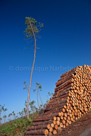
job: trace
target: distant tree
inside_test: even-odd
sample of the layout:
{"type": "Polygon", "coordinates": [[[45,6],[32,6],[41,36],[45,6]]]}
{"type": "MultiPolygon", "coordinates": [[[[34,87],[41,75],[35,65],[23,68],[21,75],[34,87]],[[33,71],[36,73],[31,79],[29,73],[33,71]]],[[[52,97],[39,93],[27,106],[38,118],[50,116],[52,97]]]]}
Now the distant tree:
{"type": "Polygon", "coordinates": [[[48,95],[52,97],[53,95],[53,93],[48,92],[48,95]]]}
{"type": "Polygon", "coordinates": [[[43,108],[43,104],[40,94],[39,90],[40,91],[42,91],[42,87],[40,83],[36,83],[36,89],[33,90],[34,92],[37,91],[37,100],[39,111],[41,106],[42,109],[43,108]],[[41,105],[39,105],[39,101],[38,96],[40,97],[41,105]]]}
{"type": "Polygon", "coordinates": [[[7,111],[7,107],[6,109],[5,107],[4,112],[7,111]]]}
{"type": "Polygon", "coordinates": [[[34,105],[35,101],[34,100],[29,103],[32,113],[36,112],[35,111],[35,106],[34,105]]]}
{"type": "Polygon", "coordinates": [[[2,106],[2,109],[4,112],[7,111],[7,110],[8,109],[3,107],[6,105],[2,106]]]}
{"type": "Polygon", "coordinates": [[[0,125],[1,123],[2,118],[1,118],[2,106],[0,104],[0,125]]]}
{"type": "Polygon", "coordinates": [[[40,110],[36,107],[35,106],[35,111],[38,112],[40,110]]]}
{"type": "Polygon", "coordinates": [[[19,112],[19,114],[22,118],[22,112],[19,112]]]}
{"type": "Polygon", "coordinates": [[[3,116],[4,120],[4,124],[5,122],[5,120],[7,116],[5,115],[3,116]]]}
{"type": "Polygon", "coordinates": [[[27,27],[24,32],[25,34],[26,32],[26,38],[28,38],[33,37],[34,41],[34,57],[32,67],[30,79],[29,87],[28,91],[27,104],[27,119],[29,119],[29,102],[30,94],[31,86],[32,76],[34,68],[35,61],[36,55],[36,48],[37,50],[36,43],[36,39],[37,41],[36,36],[36,34],[38,34],[40,30],[41,27],[43,27],[43,24],[39,23],[36,23],[38,22],[34,19],[30,17],[26,17],[25,19],[26,19],[25,23],[27,26],[27,27]]]}
{"type": "Polygon", "coordinates": [[[24,111],[22,109],[21,114],[22,118],[23,117],[24,111]]]}
{"type": "MultiPolygon", "coordinates": [[[[8,109],[3,107],[6,105],[2,106],[1,110],[4,112],[6,112],[7,110],[8,109]]],[[[4,119],[4,124],[5,122],[5,118],[8,116],[4,115],[3,117],[4,119]]],[[[5,114],[6,113],[4,113],[4,114],[5,114]]]]}
{"type": "Polygon", "coordinates": [[[2,105],[2,111],[4,111],[4,109],[5,103],[3,107],[2,105]]]}
{"type": "Polygon", "coordinates": [[[27,101],[25,101],[25,106],[27,109],[27,101]]]}
{"type": "Polygon", "coordinates": [[[0,116],[0,125],[1,123],[2,118],[0,116]]]}
{"type": "Polygon", "coordinates": [[[11,119],[12,113],[11,113],[8,115],[9,119],[10,121],[11,119]]]}
{"type": "Polygon", "coordinates": [[[15,121],[18,117],[18,116],[17,114],[15,117],[15,121]]]}
{"type": "Polygon", "coordinates": [[[15,120],[15,113],[16,112],[12,111],[12,114],[14,117],[15,120]]]}
{"type": "MultiPolygon", "coordinates": [[[[4,122],[5,124],[5,120],[7,116],[5,115],[3,116],[4,120],[4,122]]],[[[5,113],[7,110],[7,108],[5,108],[4,111],[5,113]]]]}
{"type": "Polygon", "coordinates": [[[25,115],[26,117],[27,109],[26,108],[23,109],[25,115]]]}

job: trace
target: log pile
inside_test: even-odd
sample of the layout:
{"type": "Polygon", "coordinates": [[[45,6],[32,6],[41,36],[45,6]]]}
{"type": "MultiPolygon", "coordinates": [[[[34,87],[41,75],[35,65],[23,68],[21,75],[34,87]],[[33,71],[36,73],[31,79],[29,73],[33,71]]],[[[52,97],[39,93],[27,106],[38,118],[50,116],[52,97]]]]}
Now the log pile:
{"type": "Polygon", "coordinates": [[[42,135],[51,136],[57,134],[57,130],[61,129],[62,127],[64,128],[73,122],[80,118],[85,114],[91,109],[91,66],[85,65],[83,66],[79,66],[63,74],[56,84],[55,92],[53,95],[53,96],[48,103],[42,114],[33,120],[33,126],[31,127],[26,128],[26,132],[25,132],[24,136],[44,136],[42,135]]]}

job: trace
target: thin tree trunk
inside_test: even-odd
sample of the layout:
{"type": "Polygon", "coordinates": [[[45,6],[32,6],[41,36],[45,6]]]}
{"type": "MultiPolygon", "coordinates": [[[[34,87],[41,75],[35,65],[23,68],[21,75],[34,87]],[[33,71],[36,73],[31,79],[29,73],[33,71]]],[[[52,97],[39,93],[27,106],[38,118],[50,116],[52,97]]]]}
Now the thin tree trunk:
{"type": "Polygon", "coordinates": [[[34,58],[31,72],[30,80],[28,93],[27,102],[27,117],[29,120],[29,100],[30,94],[31,84],[33,71],[35,62],[36,52],[36,39],[32,26],[31,22],[29,22],[31,27],[34,38],[34,45],[35,43],[34,48],[34,58]]]}
{"type": "Polygon", "coordinates": [[[38,98],[38,89],[36,84],[37,94],[37,101],[39,109],[40,112],[40,108],[38,98]]]}
{"type": "Polygon", "coordinates": [[[5,117],[4,119],[4,124],[5,122],[5,117]]]}
{"type": "Polygon", "coordinates": [[[0,114],[0,125],[1,123],[1,112],[0,114]]]}
{"type": "Polygon", "coordinates": [[[40,93],[39,91],[39,96],[43,107],[43,103],[40,95],[40,93]]]}

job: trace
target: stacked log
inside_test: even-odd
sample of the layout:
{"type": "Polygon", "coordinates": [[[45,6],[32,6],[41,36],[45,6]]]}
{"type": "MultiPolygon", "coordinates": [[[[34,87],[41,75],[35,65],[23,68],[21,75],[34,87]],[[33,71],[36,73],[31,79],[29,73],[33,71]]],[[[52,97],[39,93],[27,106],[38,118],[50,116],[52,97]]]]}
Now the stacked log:
{"type": "Polygon", "coordinates": [[[57,130],[64,128],[69,125],[73,122],[80,118],[85,114],[90,111],[91,107],[91,66],[85,65],[83,66],[79,66],[63,74],[56,84],[55,92],[44,110],[44,113],[43,113],[39,116],[33,120],[33,126],[26,129],[25,136],[41,136],[46,135],[46,136],[50,135],[50,136],[54,134],[54,135],[57,134],[57,130]]]}

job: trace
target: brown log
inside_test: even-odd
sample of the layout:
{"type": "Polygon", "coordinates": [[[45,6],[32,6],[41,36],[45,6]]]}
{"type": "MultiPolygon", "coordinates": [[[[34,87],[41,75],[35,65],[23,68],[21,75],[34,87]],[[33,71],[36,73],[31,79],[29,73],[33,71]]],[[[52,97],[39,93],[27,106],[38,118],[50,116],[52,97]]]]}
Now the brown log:
{"type": "Polygon", "coordinates": [[[54,123],[51,123],[51,127],[54,128],[54,123]]]}
{"type": "MultiPolygon", "coordinates": [[[[55,104],[59,104],[66,103],[67,99],[66,98],[61,100],[58,99],[58,102],[57,100],[57,96],[54,100],[53,98],[49,104],[48,102],[48,106],[51,105],[55,104]]],[[[45,107],[45,109],[46,109],[46,108],[45,107]]]]}
{"type": "Polygon", "coordinates": [[[33,122],[33,126],[43,125],[46,124],[46,125],[53,122],[53,120],[47,120],[49,121],[41,122],[33,122]]]}
{"type": "MultiPolygon", "coordinates": [[[[48,104],[48,105],[44,110],[45,113],[43,115],[48,113],[46,112],[50,112],[51,108],[52,110],[52,112],[54,107],[59,107],[60,105],[60,108],[66,104],[67,100],[66,100],[68,95],[64,95],[66,96],[62,96],[66,98],[64,99],[63,97],[62,100],[60,96],[58,99],[57,97],[56,102],[56,104],[51,103],[53,104],[48,104]],[[60,104],[59,102],[59,98],[60,99],[61,99],[61,102],[60,104]]],[[[42,117],[42,115],[40,116],[42,117]]]]}
{"type": "Polygon", "coordinates": [[[71,124],[71,121],[69,121],[68,124],[71,124]]]}
{"type": "Polygon", "coordinates": [[[49,114],[49,115],[45,117],[45,113],[44,116],[41,116],[38,118],[33,119],[33,122],[37,122],[46,121],[53,119],[54,116],[58,116],[58,113],[53,113],[55,114],[49,114]]]}
{"type": "Polygon", "coordinates": [[[53,118],[56,122],[57,117],[54,116],[53,118]]]}
{"type": "Polygon", "coordinates": [[[62,112],[63,106],[62,107],[58,106],[58,107],[55,108],[54,106],[54,110],[53,108],[52,112],[50,110],[49,114],[51,115],[45,114],[44,118],[46,116],[46,117],[50,117],[48,118],[53,119],[54,116],[58,116],[58,114],[61,110],[62,112]],[[53,112],[54,115],[52,115],[52,113],[53,112]]]}
{"type": "MultiPolygon", "coordinates": [[[[59,100],[59,99],[66,98],[68,96],[68,93],[65,94],[63,95],[56,96],[52,98],[51,102],[53,102],[54,98],[55,100],[59,100]]],[[[64,100],[64,99],[63,99],[64,100]]],[[[62,101],[62,100],[61,101],[62,101]]]]}
{"type": "Polygon", "coordinates": [[[54,119],[53,124],[55,125],[57,123],[54,119]]]}
{"type": "Polygon", "coordinates": [[[59,112],[58,114],[59,116],[63,116],[63,112],[59,112]]]}
{"type": "Polygon", "coordinates": [[[47,128],[44,132],[45,135],[48,135],[49,131],[48,133],[48,129],[47,128]]]}
{"type": "Polygon", "coordinates": [[[45,129],[42,129],[38,130],[33,130],[25,132],[25,135],[40,135],[38,134],[42,135],[44,134],[48,135],[48,130],[45,131],[45,129]]]}
{"type": "Polygon", "coordinates": [[[57,121],[60,121],[60,117],[57,117],[57,121]]]}
{"type": "Polygon", "coordinates": [[[75,73],[76,68],[73,69],[61,75],[61,79],[62,78],[66,76],[69,76],[75,73]]]}
{"type": "Polygon", "coordinates": [[[36,122],[47,121],[52,118],[44,117],[46,118],[42,118],[34,119],[33,122],[36,122]]]}
{"type": "Polygon", "coordinates": [[[49,123],[47,126],[47,128],[48,130],[51,126],[49,123]]]}
{"type": "Polygon", "coordinates": [[[61,129],[63,126],[63,124],[61,122],[60,125],[61,129]]]}
{"type": "Polygon", "coordinates": [[[65,126],[67,125],[63,125],[63,128],[67,127],[65,126]]]}
{"type": "Polygon", "coordinates": [[[64,120],[62,120],[63,125],[67,124],[66,123],[66,121],[64,120]]]}
{"type": "Polygon", "coordinates": [[[67,113],[65,113],[64,116],[67,117],[67,113]]]}
{"type": "Polygon", "coordinates": [[[56,131],[58,129],[58,125],[56,123],[55,127],[56,131]]]}
{"type": "Polygon", "coordinates": [[[68,118],[69,122],[71,119],[69,115],[68,118]]]}
{"type": "Polygon", "coordinates": [[[63,120],[63,116],[60,116],[61,120],[63,120]]]}
{"type": "Polygon", "coordinates": [[[38,129],[42,129],[40,128],[45,129],[47,128],[47,125],[45,124],[42,125],[29,127],[26,128],[27,132],[28,131],[36,129],[37,130],[38,129]]]}
{"type": "Polygon", "coordinates": [[[68,80],[57,87],[55,88],[55,92],[60,89],[61,89],[66,86],[72,83],[72,80],[70,79],[68,80]]]}
{"type": "Polygon", "coordinates": [[[53,130],[53,133],[54,135],[58,133],[57,132],[56,130],[53,130]]]}
{"type": "Polygon", "coordinates": [[[52,98],[53,100],[58,97],[69,93],[69,90],[71,90],[71,87],[70,87],[68,88],[67,89],[63,91],[59,90],[59,91],[55,93],[55,95],[51,98],[50,103],[52,103],[52,98]]]}
{"type": "Polygon", "coordinates": [[[62,111],[65,112],[66,110],[65,111],[64,107],[62,111]]]}
{"type": "MultiPolygon", "coordinates": [[[[69,85],[62,87],[64,88],[60,88],[55,90],[55,94],[52,96],[54,96],[58,93],[65,92],[67,90],[73,89],[72,88],[71,84],[67,84],[69,85]]],[[[51,99],[52,99],[52,98],[51,97],[51,99]]]]}
{"type": "Polygon", "coordinates": [[[60,121],[57,121],[57,125],[59,126],[60,125],[60,121]]]}
{"type": "Polygon", "coordinates": [[[64,118],[65,122],[67,119],[65,116],[64,118]]]}
{"type": "Polygon", "coordinates": [[[49,129],[49,132],[53,132],[53,128],[51,126],[49,129]]]}
{"type": "Polygon", "coordinates": [[[57,83],[56,82],[56,87],[57,87],[61,84],[71,79],[73,83],[72,77],[73,79],[73,76],[71,75],[69,76],[67,76],[64,78],[59,79],[57,83]]]}
{"type": "Polygon", "coordinates": [[[70,124],[66,123],[66,127],[67,126],[70,124]]]}
{"type": "MultiPolygon", "coordinates": [[[[51,110],[50,110],[51,111],[46,112],[47,113],[43,115],[48,115],[48,117],[50,113],[51,114],[51,112],[49,112],[52,111],[52,112],[54,115],[55,116],[58,114],[54,112],[57,112],[54,110],[62,109],[64,106],[65,102],[60,105],[56,105],[56,107],[51,107],[51,110]]],[[[46,111],[48,108],[47,106],[46,111]]],[[[44,117],[45,116],[43,116],[43,117],[44,117]]]]}

